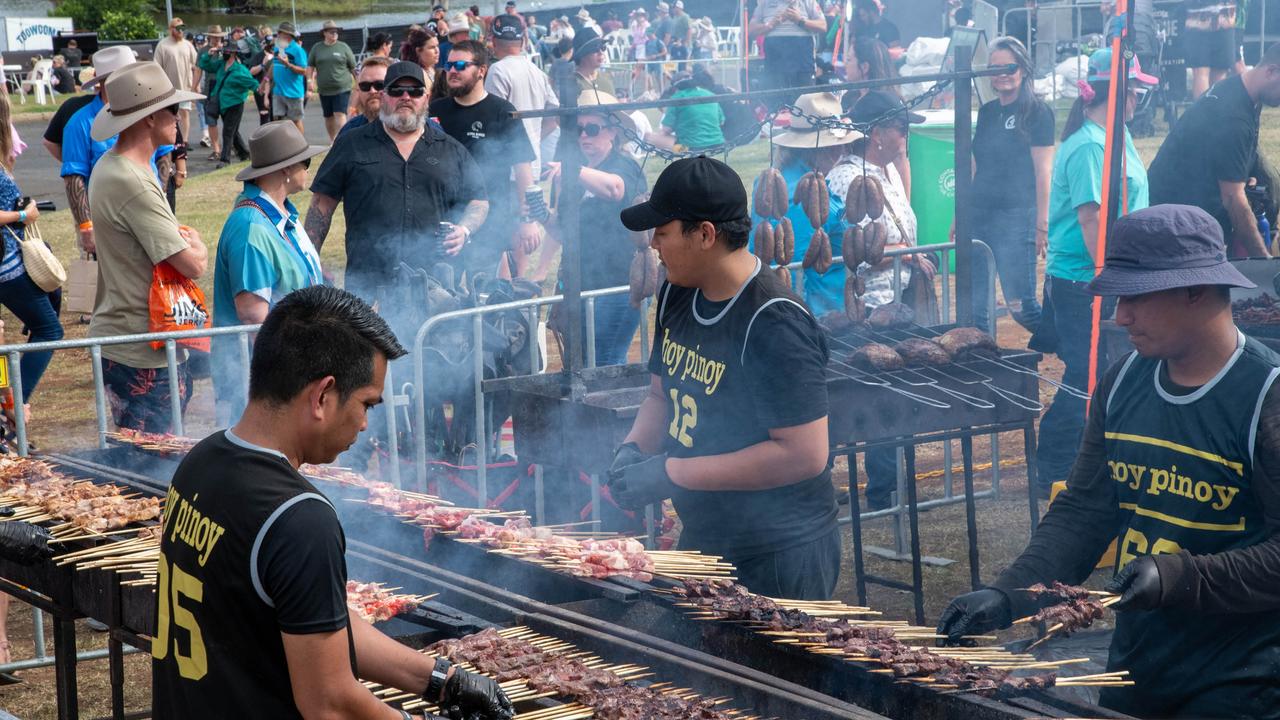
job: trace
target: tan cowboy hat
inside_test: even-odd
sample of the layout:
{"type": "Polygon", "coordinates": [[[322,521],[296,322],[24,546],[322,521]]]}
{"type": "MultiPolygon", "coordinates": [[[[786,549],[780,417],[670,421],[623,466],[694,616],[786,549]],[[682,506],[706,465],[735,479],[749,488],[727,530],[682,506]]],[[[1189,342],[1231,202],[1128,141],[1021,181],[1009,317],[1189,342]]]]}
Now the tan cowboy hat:
{"type": "Polygon", "coordinates": [[[328,146],[309,145],[305,138],[292,121],[280,120],[264,124],[254,131],[250,137],[249,142],[251,165],[238,173],[235,177],[239,182],[258,178],[301,162],[326,151],[328,146]]]}
{"type": "MultiPolygon", "coordinates": [[[[848,144],[862,137],[861,133],[851,130],[816,127],[804,116],[793,115],[789,130],[774,137],[773,143],[780,146],[794,148],[806,148],[827,147],[848,144]]],[[[831,92],[803,94],[795,104],[806,115],[811,115],[823,118],[841,118],[842,110],[839,99],[831,92]]]]}
{"type": "Polygon", "coordinates": [[[469,31],[470,26],[468,18],[465,12],[459,11],[450,12],[446,19],[449,30],[449,34],[466,31],[469,31]]]}
{"type": "Polygon", "coordinates": [[[216,37],[221,38],[226,36],[226,33],[223,31],[222,26],[214,24],[204,34],[208,37],[216,37]]]}
{"type": "Polygon", "coordinates": [[[96,117],[91,128],[91,137],[97,141],[103,141],[117,134],[151,114],[168,106],[205,98],[202,94],[175,89],[162,67],[153,61],[145,61],[132,64],[111,73],[106,82],[108,102],[96,117]]]}
{"type": "MultiPolygon", "coordinates": [[[[620,102],[616,97],[608,93],[592,89],[586,89],[580,95],[577,102],[578,107],[583,108],[591,106],[601,106],[617,104],[620,102]]],[[[629,115],[621,111],[614,111],[607,113],[614,117],[631,131],[636,131],[635,123],[629,115]]]]}
{"type": "Polygon", "coordinates": [[[111,72],[137,62],[136,52],[127,46],[119,45],[105,48],[93,54],[92,63],[93,76],[82,84],[82,90],[92,90],[100,82],[105,80],[111,72]]]}
{"type": "Polygon", "coordinates": [[[342,29],[335,21],[331,20],[326,20],[322,25],[321,32],[332,30],[340,32],[342,29]]]}

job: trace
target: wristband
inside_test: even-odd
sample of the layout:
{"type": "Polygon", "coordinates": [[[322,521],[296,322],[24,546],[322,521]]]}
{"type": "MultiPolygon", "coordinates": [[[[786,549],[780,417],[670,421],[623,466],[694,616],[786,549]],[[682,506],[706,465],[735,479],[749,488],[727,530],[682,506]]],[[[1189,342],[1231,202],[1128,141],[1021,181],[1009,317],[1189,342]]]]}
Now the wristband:
{"type": "Polygon", "coordinates": [[[412,716],[406,711],[402,709],[400,711],[402,715],[402,720],[412,720],[412,716]]]}
{"type": "Polygon", "coordinates": [[[429,702],[438,702],[442,701],[446,682],[452,663],[445,659],[439,658],[435,661],[428,685],[423,694],[424,698],[429,702]]]}
{"type": "Polygon", "coordinates": [[[18,212],[19,216],[19,223],[25,224],[27,220],[27,213],[25,210],[21,210],[18,212]]]}
{"type": "Polygon", "coordinates": [[[93,225],[92,221],[86,221],[79,224],[79,230],[89,230],[93,229],[93,225]]]}

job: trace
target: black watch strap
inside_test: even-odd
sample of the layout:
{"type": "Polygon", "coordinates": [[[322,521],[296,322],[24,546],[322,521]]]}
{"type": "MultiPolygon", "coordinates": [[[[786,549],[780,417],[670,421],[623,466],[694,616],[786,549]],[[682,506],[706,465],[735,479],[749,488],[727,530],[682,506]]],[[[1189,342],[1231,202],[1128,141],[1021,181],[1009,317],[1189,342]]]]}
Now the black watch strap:
{"type": "Polygon", "coordinates": [[[443,658],[436,658],[434,666],[427,687],[423,694],[424,698],[429,702],[435,703],[441,701],[449,671],[452,666],[451,662],[443,658]]]}

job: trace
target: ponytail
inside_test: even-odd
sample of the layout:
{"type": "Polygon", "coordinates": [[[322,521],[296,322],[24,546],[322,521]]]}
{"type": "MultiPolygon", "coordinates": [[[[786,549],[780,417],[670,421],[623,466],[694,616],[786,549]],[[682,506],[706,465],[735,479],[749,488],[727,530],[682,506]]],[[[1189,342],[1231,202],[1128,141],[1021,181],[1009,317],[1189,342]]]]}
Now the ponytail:
{"type": "Polygon", "coordinates": [[[1064,141],[1081,128],[1086,120],[1086,110],[1107,102],[1109,94],[1109,79],[1089,82],[1078,81],[1079,95],[1072,106],[1061,135],[1061,140],[1064,141]]]}

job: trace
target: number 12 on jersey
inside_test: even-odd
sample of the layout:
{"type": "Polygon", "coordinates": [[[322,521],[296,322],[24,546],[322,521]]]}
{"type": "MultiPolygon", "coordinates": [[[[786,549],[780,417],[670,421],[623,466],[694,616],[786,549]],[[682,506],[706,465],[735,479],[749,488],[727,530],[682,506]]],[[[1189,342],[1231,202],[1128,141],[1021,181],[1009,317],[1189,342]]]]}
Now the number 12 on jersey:
{"type": "Polygon", "coordinates": [[[672,403],[673,418],[669,427],[669,435],[686,448],[692,448],[694,443],[689,431],[697,426],[698,414],[696,401],[692,396],[680,393],[679,390],[672,388],[670,392],[672,403]]]}

